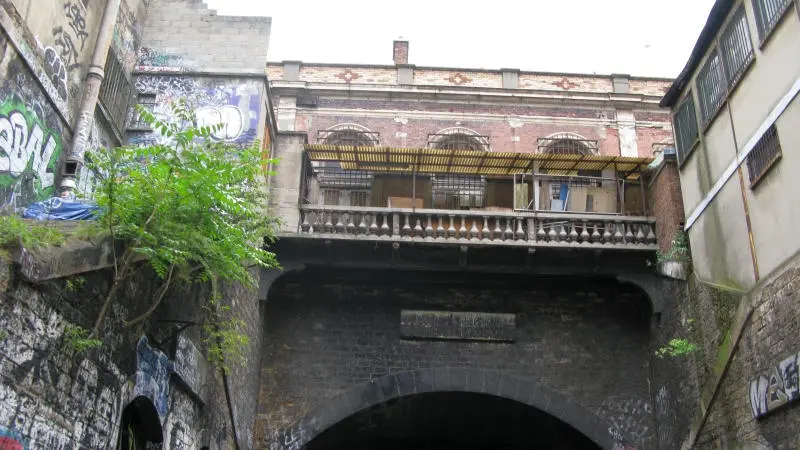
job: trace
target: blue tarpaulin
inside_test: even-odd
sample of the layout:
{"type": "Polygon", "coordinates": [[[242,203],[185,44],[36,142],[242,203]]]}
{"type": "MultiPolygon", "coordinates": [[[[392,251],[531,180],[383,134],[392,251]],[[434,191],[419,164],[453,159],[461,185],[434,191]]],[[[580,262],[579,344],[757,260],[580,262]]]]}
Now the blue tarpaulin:
{"type": "Polygon", "coordinates": [[[50,198],[50,199],[35,203],[26,208],[23,213],[23,218],[41,220],[96,220],[100,211],[98,206],[78,200],[74,200],[55,197],[50,198]]]}

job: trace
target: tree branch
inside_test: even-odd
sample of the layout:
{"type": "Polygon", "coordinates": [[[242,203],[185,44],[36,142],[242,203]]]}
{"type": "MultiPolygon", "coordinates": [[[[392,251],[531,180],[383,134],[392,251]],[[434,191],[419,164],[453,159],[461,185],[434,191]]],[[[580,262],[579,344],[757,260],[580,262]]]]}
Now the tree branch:
{"type": "Polygon", "coordinates": [[[169,288],[171,282],[174,269],[175,265],[171,265],[169,270],[168,275],[160,293],[149,309],[141,315],[129,321],[126,321],[122,324],[126,327],[130,327],[136,324],[141,322],[146,319],[155,312],[158,307],[161,303],[165,295],[169,288]]]}

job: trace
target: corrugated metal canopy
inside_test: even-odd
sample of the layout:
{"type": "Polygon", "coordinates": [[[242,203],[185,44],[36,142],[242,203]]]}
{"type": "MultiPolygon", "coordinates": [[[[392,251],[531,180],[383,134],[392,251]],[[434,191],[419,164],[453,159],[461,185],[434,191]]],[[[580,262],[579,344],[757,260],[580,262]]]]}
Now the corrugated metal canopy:
{"type": "Polygon", "coordinates": [[[339,161],[341,169],[377,172],[411,173],[430,174],[444,173],[486,175],[508,175],[531,172],[534,160],[539,162],[539,171],[551,174],[570,174],[580,170],[600,171],[613,166],[627,177],[636,179],[654,159],[650,158],[569,154],[494,152],[470,150],[446,150],[427,148],[364,147],[320,144],[308,144],[304,147],[311,161],[339,161]]]}

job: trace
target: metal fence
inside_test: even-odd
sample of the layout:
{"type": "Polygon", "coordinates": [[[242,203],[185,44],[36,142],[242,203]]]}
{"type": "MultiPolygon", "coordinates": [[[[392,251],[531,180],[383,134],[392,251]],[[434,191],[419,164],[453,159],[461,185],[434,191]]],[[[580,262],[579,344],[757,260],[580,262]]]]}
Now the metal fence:
{"type": "Polygon", "coordinates": [[[115,51],[113,48],[109,50],[104,70],[105,76],[99,91],[99,99],[103,108],[104,108],[112,123],[120,133],[125,130],[128,109],[132,98],[133,89],[131,81],[115,51]]]}

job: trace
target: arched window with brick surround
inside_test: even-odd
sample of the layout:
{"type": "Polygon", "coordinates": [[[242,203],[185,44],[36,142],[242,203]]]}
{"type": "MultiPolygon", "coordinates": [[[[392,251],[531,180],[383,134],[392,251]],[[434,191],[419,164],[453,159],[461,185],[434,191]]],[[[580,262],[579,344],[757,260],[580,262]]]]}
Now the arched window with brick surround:
{"type": "MultiPolygon", "coordinates": [[[[445,209],[460,209],[481,208],[485,206],[486,194],[486,181],[485,177],[478,175],[437,174],[432,177],[432,192],[434,207],[445,209]]],[[[458,150],[489,151],[488,136],[482,136],[473,130],[462,127],[452,127],[429,135],[428,144],[430,148],[445,150],[458,150]]]]}
{"type": "Polygon", "coordinates": [[[484,136],[479,134],[473,130],[462,127],[453,127],[441,130],[428,136],[428,147],[433,148],[447,150],[466,150],[489,151],[489,141],[488,136],[484,136]]]}
{"type": "Polygon", "coordinates": [[[349,124],[340,124],[330,128],[318,131],[318,141],[323,144],[363,147],[379,146],[379,134],[370,130],[363,125],[349,124]]]}
{"type": "Polygon", "coordinates": [[[582,136],[575,133],[565,132],[559,132],[538,140],[538,153],[567,154],[591,155],[597,153],[597,141],[588,140],[582,136]]]}

